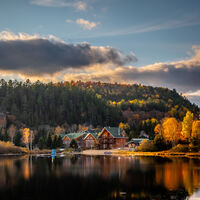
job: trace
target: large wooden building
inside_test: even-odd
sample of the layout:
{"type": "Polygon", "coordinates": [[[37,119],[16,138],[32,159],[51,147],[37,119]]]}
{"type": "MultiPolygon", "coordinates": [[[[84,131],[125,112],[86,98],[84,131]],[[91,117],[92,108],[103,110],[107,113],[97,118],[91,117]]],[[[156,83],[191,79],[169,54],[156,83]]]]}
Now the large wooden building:
{"type": "Polygon", "coordinates": [[[105,149],[120,148],[125,146],[128,138],[124,130],[121,129],[117,127],[104,127],[100,134],[99,133],[98,140],[98,145],[99,149],[105,149]]]}
{"type": "Polygon", "coordinates": [[[128,139],[126,134],[125,131],[117,127],[104,127],[100,132],[96,130],[88,130],[84,132],[75,133],[71,133],[63,135],[63,142],[67,148],[68,147],[70,146],[70,142],[74,139],[77,143],[79,148],[84,149],[106,149],[119,148],[124,147],[128,139]]]}

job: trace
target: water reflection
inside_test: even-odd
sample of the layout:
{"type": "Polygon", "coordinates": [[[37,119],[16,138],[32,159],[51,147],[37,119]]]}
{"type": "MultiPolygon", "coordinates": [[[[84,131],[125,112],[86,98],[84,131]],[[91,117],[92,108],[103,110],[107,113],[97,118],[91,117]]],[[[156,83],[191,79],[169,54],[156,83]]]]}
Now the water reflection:
{"type": "Polygon", "coordinates": [[[23,157],[0,157],[0,199],[53,199],[65,196],[61,199],[184,199],[188,196],[192,196],[200,186],[200,159],[178,158],[140,157],[124,157],[102,156],[84,156],[62,157],[50,157],[25,156],[23,157]]]}

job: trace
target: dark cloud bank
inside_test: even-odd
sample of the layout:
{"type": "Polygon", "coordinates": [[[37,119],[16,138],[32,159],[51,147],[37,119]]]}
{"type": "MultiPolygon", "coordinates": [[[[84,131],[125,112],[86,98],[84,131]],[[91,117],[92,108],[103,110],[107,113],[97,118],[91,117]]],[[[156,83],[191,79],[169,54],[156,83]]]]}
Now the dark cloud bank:
{"type": "Polygon", "coordinates": [[[198,46],[193,48],[195,55],[189,59],[176,62],[166,63],[158,63],[138,68],[134,67],[125,67],[124,65],[133,61],[138,61],[134,54],[124,55],[117,49],[110,47],[95,47],[85,43],[75,45],[57,41],[56,40],[52,41],[44,38],[37,38],[39,39],[25,40],[20,39],[12,40],[0,40],[0,70],[9,70],[15,72],[19,72],[26,75],[41,76],[45,74],[53,74],[67,68],[82,69],[82,73],[75,73],[73,74],[76,79],[79,76],[85,80],[120,82],[136,82],[150,85],[167,87],[171,88],[175,88],[182,92],[195,91],[200,89],[200,47],[198,46]],[[102,72],[90,74],[84,72],[84,68],[96,64],[101,64],[102,68],[102,72]],[[110,70],[105,73],[104,65],[109,63],[117,67],[110,71],[110,70]]]}
{"type": "MultiPolygon", "coordinates": [[[[157,69],[153,70],[149,69],[152,67],[144,67],[144,70],[140,70],[136,68],[127,70],[122,70],[124,71],[117,74],[117,75],[121,77],[123,80],[134,80],[145,84],[156,85],[161,85],[165,87],[176,88],[183,92],[192,91],[194,91],[200,89],[200,59],[198,63],[198,61],[191,61],[186,63],[185,64],[183,60],[182,63],[167,64],[161,63],[157,65],[159,66],[157,69]]],[[[152,68],[154,67],[153,65],[152,68]]]]}
{"type": "Polygon", "coordinates": [[[94,47],[86,43],[74,45],[57,42],[52,42],[46,39],[36,39],[32,40],[16,40],[0,41],[0,69],[4,70],[8,70],[19,71],[29,75],[29,72],[34,73],[34,75],[46,74],[52,74],[63,69],[71,67],[74,68],[80,68],[94,64],[101,64],[112,63],[115,65],[123,65],[130,62],[138,60],[133,54],[125,56],[115,48],[107,47],[94,47]]]}

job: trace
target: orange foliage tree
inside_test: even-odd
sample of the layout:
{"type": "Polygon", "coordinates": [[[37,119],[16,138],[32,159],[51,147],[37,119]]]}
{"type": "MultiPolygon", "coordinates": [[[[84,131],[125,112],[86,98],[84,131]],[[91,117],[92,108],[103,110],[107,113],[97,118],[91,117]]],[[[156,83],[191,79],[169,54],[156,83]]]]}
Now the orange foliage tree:
{"type": "Polygon", "coordinates": [[[167,141],[172,142],[173,145],[175,145],[181,138],[182,140],[181,135],[181,123],[180,123],[175,119],[177,118],[168,118],[164,119],[164,120],[162,124],[163,131],[162,132],[163,138],[167,141]]]}

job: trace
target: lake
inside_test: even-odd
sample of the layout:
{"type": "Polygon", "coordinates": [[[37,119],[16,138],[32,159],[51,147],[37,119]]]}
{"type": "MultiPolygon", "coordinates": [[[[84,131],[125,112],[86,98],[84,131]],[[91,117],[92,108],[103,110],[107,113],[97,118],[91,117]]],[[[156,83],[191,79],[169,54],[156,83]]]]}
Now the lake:
{"type": "Polygon", "coordinates": [[[0,156],[0,199],[17,199],[21,200],[26,199],[88,199],[86,200],[95,199],[196,199],[200,192],[200,159],[196,158],[173,158],[151,157],[128,157],[106,156],[85,156],[77,155],[71,157],[31,156],[0,156]]]}

